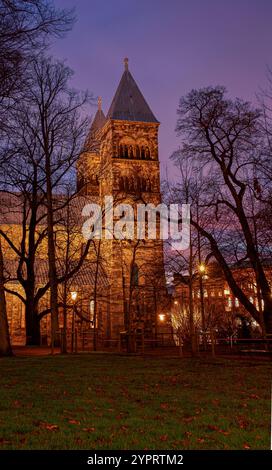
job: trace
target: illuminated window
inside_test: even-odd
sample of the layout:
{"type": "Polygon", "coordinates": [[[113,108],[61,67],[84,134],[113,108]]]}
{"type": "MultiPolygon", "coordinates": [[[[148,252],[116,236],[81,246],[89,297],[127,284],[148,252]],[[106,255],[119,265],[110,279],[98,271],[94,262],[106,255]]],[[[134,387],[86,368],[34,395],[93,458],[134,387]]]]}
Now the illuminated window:
{"type": "Polygon", "coordinates": [[[226,310],[229,311],[230,311],[232,307],[232,299],[230,298],[227,299],[227,303],[226,310]]]}
{"type": "Polygon", "coordinates": [[[230,295],[230,290],[228,289],[224,289],[224,294],[226,295],[230,295]]]}
{"type": "Polygon", "coordinates": [[[235,307],[239,307],[239,301],[236,297],[235,300],[235,307]]]}
{"type": "Polygon", "coordinates": [[[254,303],[254,301],[253,297],[250,297],[249,299],[251,303],[254,303]]]}
{"type": "Polygon", "coordinates": [[[19,307],[21,319],[20,324],[21,322],[21,328],[24,329],[25,329],[26,325],[25,324],[25,310],[24,306],[21,301],[19,307]]]}
{"type": "Polygon", "coordinates": [[[94,328],[94,311],[95,303],[93,299],[91,299],[90,302],[90,322],[91,328],[94,328]]]}

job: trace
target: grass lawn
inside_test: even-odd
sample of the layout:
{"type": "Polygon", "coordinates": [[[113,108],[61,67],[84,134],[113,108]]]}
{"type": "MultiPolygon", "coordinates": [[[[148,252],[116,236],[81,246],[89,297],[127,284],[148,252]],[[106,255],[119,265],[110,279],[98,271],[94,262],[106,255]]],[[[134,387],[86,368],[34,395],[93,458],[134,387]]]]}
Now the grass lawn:
{"type": "Polygon", "coordinates": [[[270,417],[271,365],[264,361],[220,359],[190,359],[129,357],[96,353],[87,355],[17,358],[0,359],[0,449],[184,449],[270,449],[270,417]]]}

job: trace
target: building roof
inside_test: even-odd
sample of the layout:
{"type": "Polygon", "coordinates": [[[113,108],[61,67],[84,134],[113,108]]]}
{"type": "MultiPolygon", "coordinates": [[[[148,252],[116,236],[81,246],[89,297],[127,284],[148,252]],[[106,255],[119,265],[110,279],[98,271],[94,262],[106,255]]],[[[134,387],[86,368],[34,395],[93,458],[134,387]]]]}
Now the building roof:
{"type": "Polygon", "coordinates": [[[130,72],[128,69],[128,59],[124,59],[125,69],[107,115],[107,119],[111,119],[122,120],[157,123],[158,122],[142,94],[130,72]]]}
{"type": "Polygon", "coordinates": [[[97,138],[97,131],[98,131],[103,127],[107,120],[104,113],[102,109],[102,100],[100,96],[98,99],[98,108],[97,110],[86,139],[84,145],[84,150],[88,152],[92,152],[97,153],[99,150],[99,141],[97,138]]]}
{"type": "Polygon", "coordinates": [[[107,119],[101,108],[98,103],[98,109],[95,114],[91,127],[90,132],[93,133],[97,131],[103,127],[107,119]]]}
{"type": "MultiPolygon", "coordinates": [[[[95,284],[96,268],[96,262],[86,259],[85,259],[81,267],[68,282],[68,286],[77,286],[79,287],[86,286],[94,288],[95,284]]],[[[37,285],[45,285],[48,281],[49,264],[47,259],[37,258],[34,266],[35,278],[37,285]]],[[[17,282],[17,275],[18,259],[4,259],[4,273],[6,282],[17,282]]],[[[109,285],[107,277],[102,266],[99,265],[97,281],[97,286],[101,288],[105,288],[109,285]]],[[[64,276],[65,270],[64,261],[60,259],[56,260],[57,273],[58,277],[64,276]]],[[[72,260],[69,264],[69,271],[72,271],[78,264],[79,260],[72,260]]],[[[26,269],[24,264],[23,267],[23,276],[26,276],[26,269]]]]}
{"type": "MultiPolygon", "coordinates": [[[[76,194],[70,197],[60,194],[54,194],[54,219],[59,225],[66,224],[69,216],[70,225],[76,229],[76,225],[80,228],[84,220],[81,212],[86,204],[99,202],[99,197],[94,195],[93,196],[76,194]]],[[[28,214],[27,223],[28,225],[31,212],[29,204],[31,200],[31,194],[16,192],[0,191],[0,225],[19,225],[23,224],[23,212],[25,209],[28,214]]],[[[46,201],[45,199],[40,203],[38,207],[37,219],[39,219],[38,225],[46,225],[47,223],[46,215],[47,211],[46,206],[46,201]]]]}

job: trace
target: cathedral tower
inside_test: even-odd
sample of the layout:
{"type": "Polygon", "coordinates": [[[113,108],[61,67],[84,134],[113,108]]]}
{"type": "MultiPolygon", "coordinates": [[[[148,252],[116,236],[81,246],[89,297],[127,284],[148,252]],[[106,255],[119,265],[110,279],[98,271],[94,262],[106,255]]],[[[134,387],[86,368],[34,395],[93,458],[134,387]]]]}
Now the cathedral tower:
{"type": "MultiPolygon", "coordinates": [[[[78,163],[78,185],[85,194],[102,200],[106,196],[112,195],[115,203],[128,203],[132,205],[152,203],[156,205],[161,202],[160,185],[160,173],[158,155],[158,132],[159,124],[138,87],[128,68],[128,59],[124,59],[124,71],[109,110],[105,118],[99,99],[98,109],[91,127],[86,151],[81,156],[78,163]]],[[[165,295],[163,257],[163,246],[161,240],[102,240],[101,259],[110,284],[110,294],[108,324],[102,327],[109,337],[115,338],[119,336],[120,331],[144,330],[147,337],[157,335],[159,307],[162,303],[160,297],[165,295]]]]}

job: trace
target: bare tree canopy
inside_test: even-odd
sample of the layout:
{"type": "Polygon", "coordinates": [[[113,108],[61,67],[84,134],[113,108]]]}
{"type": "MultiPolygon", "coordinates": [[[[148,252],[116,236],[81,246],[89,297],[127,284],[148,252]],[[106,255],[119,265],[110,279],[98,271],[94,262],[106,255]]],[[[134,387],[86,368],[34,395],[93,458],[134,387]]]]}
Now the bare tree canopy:
{"type": "Polygon", "coordinates": [[[59,37],[66,33],[71,27],[74,21],[74,15],[72,10],[60,10],[56,9],[50,0],[0,0],[0,99],[9,98],[22,86],[22,73],[23,75],[26,60],[40,49],[48,45],[51,37],[59,37]]]}
{"type": "MultiPolygon", "coordinates": [[[[193,90],[185,97],[180,100],[178,111],[177,133],[182,137],[182,147],[172,156],[179,168],[183,168],[186,161],[191,165],[190,196],[192,211],[191,224],[208,243],[211,251],[221,267],[234,295],[260,324],[263,318],[266,332],[272,332],[272,306],[271,291],[262,260],[271,253],[271,245],[264,236],[265,229],[261,224],[261,212],[264,208],[259,204],[258,195],[260,191],[258,184],[258,164],[263,161],[263,145],[264,139],[261,121],[261,111],[252,107],[249,103],[238,99],[233,100],[227,99],[224,87],[216,87],[193,90]],[[230,265],[235,262],[240,263],[248,259],[255,274],[257,287],[263,302],[263,311],[255,306],[248,298],[234,278],[230,265]]],[[[185,172],[181,171],[182,188],[185,172]]],[[[271,161],[265,163],[271,166],[271,161]]]]}

